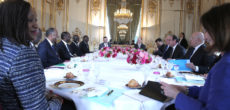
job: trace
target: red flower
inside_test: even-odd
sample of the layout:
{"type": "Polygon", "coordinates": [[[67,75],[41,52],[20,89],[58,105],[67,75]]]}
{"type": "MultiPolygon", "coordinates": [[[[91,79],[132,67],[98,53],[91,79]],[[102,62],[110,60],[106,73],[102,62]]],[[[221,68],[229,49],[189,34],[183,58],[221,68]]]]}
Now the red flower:
{"type": "Polygon", "coordinates": [[[114,53],[112,56],[114,59],[117,55],[117,53],[114,53]]]}
{"type": "Polygon", "coordinates": [[[108,58],[112,55],[109,53],[105,56],[108,58]]]}

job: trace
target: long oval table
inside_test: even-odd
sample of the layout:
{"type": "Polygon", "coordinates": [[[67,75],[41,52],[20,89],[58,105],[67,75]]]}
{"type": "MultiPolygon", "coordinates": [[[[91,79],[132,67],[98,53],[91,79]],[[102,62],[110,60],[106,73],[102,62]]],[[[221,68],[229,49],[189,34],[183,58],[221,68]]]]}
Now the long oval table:
{"type": "Polygon", "coordinates": [[[168,83],[182,85],[186,84],[178,83],[174,79],[170,78],[165,78],[161,75],[152,74],[154,71],[158,71],[162,73],[166,70],[148,68],[150,69],[145,70],[138,68],[134,65],[128,64],[125,57],[119,57],[112,59],[99,58],[91,60],[84,62],[80,62],[84,59],[80,58],[76,58],[72,61],[63,63],[66,65],[74,65],[75,69],[67,69],[67,66],[63,66],[57,65],[45,70],[46,81],[47,89],[52,91],[57,94],[68,99],[73,100],[78,110],[129,110],[127,109],[134,110],[159,110],[163,107],[164,103],[144,96],[139,94],[140,89],[132,89],[125,86],[131,79],[136,79],[141,85],[144,81],[144,76],[147,75],[143,72],[148,72],[147,80],[158,81],[163,81],[168,83]],[[85,83],[83,86],[76,88],[71,88],[67,89],[59,88],[54,87],[54,83],[59,81],[63,81],[67,80],[63,77],[70,71],[78,77],[73,80],[81,81],[85,83]],[[99,96],[95,97],[91,97],[81,96],[73,91],[81,90],[85,88],[89,88],[90,87],[100,88],[105,88],[108,90],[99,96]],[[95,77],[94,73],[96,70],[100,72],[98,78],[95,77]],[[108,92],[112,90],[114,91],[108,97],[108,92]],[[82,71],[84,70],[90,70],[88,71],[82,71]]]}

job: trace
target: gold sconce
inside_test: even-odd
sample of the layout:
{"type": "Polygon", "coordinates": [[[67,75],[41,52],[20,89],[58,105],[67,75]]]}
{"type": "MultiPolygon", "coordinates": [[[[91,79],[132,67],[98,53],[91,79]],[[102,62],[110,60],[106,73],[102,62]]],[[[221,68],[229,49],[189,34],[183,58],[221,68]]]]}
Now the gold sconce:
{"type": "Polygon", "coordinates": [[[0,0],[0,4],[2,2],[4,2],[4,0],[0,0]]]}
{"type": "Polygon", "coordinates": [[[76,0],[77,3],[81,2],[79,1],[81,0],[76,0]]]}
{"type": "Polygon", "coordinates": [[[91,0],[90,4],[91,2],[91,11],[95,13],[96,16],[97,13],[98,12],[101,10],[101,0],[91,0]]]}
{"type": "Polygon", "coordinates": [[[153,15],[156,11],[157,5],[157,0],[149,0],[148,7],[148,12],[149,12],[152,17],[153,15]]]}
{"type": "Polygon", "coordinates": [[[58,12],[60,16],[61,11],[65,10],[64,9],[64,0],[57,0],[56,3],[56,9],[58,12]]]}
{"type": "Polygon", "coordinates": [[[189,0],[187,3],[187,10],[188,14],[193,14],[194,6],[194,2],[189,0]]]}
{"type": "Polygon", "coordinates": [[[174,5],[174,0],[169,0],[169,3],[172,8],[173,3],[174,5]]]}
{"type": "Polygon", "coordinates": [[[75,31],[71,33],[73,34],[71,35],[78,35],[80,38],[82,33],[81,30],[79,28],[75,28],[75,31]]]}

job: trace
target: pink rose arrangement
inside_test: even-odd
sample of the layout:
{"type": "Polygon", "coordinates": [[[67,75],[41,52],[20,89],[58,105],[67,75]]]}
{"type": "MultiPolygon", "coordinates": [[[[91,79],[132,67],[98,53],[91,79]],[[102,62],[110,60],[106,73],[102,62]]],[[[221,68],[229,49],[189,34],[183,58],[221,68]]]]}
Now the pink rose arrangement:
{"type": "Polygon", "coordinates": [[[117,55],[117,52],[113,52],[113,49],[112,49],[108,47],[106,47],[102,48],[99,52],[99,56],[102,57],[108,58],[113,57],[114,59],[117,55]]]}
{"type": "Polygon", "coordinates": [[[151,56],[148,54],[149,53],[142,50],[138,50],[140,49],[136,50],[136,48],[134,51],[133,48],[130,52],[130,54],[128,54],[127,62],[131,64],[147,64],[151,62],[152,60],[151,56]]]}
{"type": "Polygon", "coordinates": [[[128,54],[130,53],[135,49],[130,47],[126,47],[122,49],[122,54],[125,54],[123,55],[128,54]]]}
{"type": "Polygon", "coordinates": [[[114,46],[116,47],[112,47],[114,53],[118,53],[121,52],[122,48],[118,46],[114,46]]]}

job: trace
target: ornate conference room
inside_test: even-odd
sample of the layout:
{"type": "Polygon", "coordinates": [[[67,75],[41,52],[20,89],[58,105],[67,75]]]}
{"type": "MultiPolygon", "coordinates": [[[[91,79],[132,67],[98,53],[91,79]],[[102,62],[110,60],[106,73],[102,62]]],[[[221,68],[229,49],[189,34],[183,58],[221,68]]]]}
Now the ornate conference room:
{"type": "Polygon", "coordinates": [[[229,110],[230,92],[230,51],[230,4],[230,0],[0,0],[0,106],[0,110],[71,110],[181,110],[229,110]]]}

